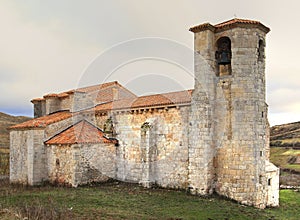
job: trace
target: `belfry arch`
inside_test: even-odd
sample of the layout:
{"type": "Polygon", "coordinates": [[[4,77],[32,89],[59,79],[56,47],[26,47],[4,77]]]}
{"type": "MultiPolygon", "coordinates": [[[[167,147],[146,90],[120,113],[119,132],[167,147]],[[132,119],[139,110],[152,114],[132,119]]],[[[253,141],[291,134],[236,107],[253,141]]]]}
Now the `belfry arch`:
{"type": "Polygon", "coordinates": [[[231,75],[231,60],[232,56],[231,47],[231,42],[230,38],[225,36],[226,37],[221,37],[217,40],[216,45],[215,60],[216,58],[217,68],[218,72],[217,73],[218,76],[227,75],[231,75]]]}

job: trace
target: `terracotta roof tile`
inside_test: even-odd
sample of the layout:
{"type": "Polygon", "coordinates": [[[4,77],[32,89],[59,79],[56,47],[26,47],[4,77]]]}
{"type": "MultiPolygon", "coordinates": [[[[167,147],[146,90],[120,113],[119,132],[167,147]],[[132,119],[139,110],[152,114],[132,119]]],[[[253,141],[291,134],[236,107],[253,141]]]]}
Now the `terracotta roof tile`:
{"type": "Polygon", "coordinates": [[[50,145],[60,145],[71,144],[92,143],[112,143],[116,144],[118,140],[114,139],[110,139],[104,136],[104,133],[97,127],[93,125],[85,120],[83,120],[71,126],[65,130],[46,141],[45,144],[50,145]]]}
{"type": "Polygon", "coordinates": [[[54,93],[49,93],[51,94],[47,94],[43,96],[43,98],[56,97],[58,97],[58,94],[54,93]]]}
{"type": "Polygon", "coordinates": [[[34,98],[36,99],[32,99],[31,102],[34,102],[45,101],[45,98],[34,98]]]}
{"type": "Polygon", "coordinates": [[[254,24],[262,24],[258,21],[245,19],[234,18],[234,19],[229,20],[215,25],[215,27],[219,28],[223,27],[227,25],[230,25],[236,23],[254,24]]]}
{"type": "Polygon", "coordinates": [[[187,90],[187,91],[174,92],[162,94],[151,95],[147,96],[143,96],[136,99],[132,104],[132,108],[147,107],[163,105],[170,105],[175,104],[190,103],[191,101],[191,91],[187,90]]]}
{"type": "Polygon", "coordinates": [[[35,101],[41,101],[46,99],[44,98],[66,98],[70,96],[68,95],[79,93],[86,93],[90,94],[93,98],[94,99],[93,101],[97,104],[113,101],[115,99],[123,99],[136,98],[137,96],[133,93],[121,85],[116,81],[112,82],[110,82],[97,85],[80,88],[56,94],[57,93],[53,93],[49,94],[43,96],[43,98],[37,98],[32,100],[32,102],[35,101]],[[117,96],[116,97],[115,92],[118,92],[117,96]]]}
{"type": "Polygon", "coordinates": [[[239,27],[250,26],[248,25],[254,26],[266,32],[266,33],[270,31],[270,29],[258,21],[243,19],[235,18],[215,25],[212,25],[208,23],[206,23],[199,25],[193,27],[189,29],[191,31],[195,33],[198,32],[206,30],[208,30],[208,29],[214,32],[225,30],[226,28],[239,27]]]}
{"type": "Polygon", "coordinates": [[[69,94],[65,92],[57,94],[57,97],[60,98],[64,98],[69,97],[69,94]]]}
{"type": "Polygon", "coordinates": [[[33,119],[17,125],[15,125],[9,128],[10,129],[15,129],[34,128],[43,128],[50,124],[58,122],[66,119],[72,117],[72,114],[68,111],[61,111],[63,112],[59,112],[55,113],[45,116],[38,118],[33,119]]]}
{"type": "Polygon", "coordinates": [[[173,92],[162,94],[157,94],[153,95],[143,96],[133,99],[127,99],[119,100],[112,102],[101,104],[95,107],[96,112],[97,111],[102,111],[114,109],[130,109],[134,108],[151,107],[170,105],[177,104],[181,104],[190,103],[191,101],[191,96],[192,90],[185,90],[187,91],[173,92]]]}
{"type": "Polygon", "coordinates": [[[84,92],[92,92],[107,88],[108,87],[110,87],[114,85],[118,85],[122,86],[116,81],[112,81],[114,82],[109,82],[101,84],[90,86],[80,88],[76,89],[75,90],[75,91],[84,92]]]}

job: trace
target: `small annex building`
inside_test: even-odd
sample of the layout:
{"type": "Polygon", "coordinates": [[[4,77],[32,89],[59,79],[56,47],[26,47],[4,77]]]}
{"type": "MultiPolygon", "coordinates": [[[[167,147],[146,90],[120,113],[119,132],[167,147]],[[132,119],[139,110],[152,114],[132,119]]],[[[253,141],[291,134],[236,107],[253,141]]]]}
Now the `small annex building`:
{"type": "Polygon", "coordinates": [[[258,21],[240,19],[234,19],[215,25],[207,23],[193,27],[189,30],[194,33],[195,67],[195,87],[189,90],[144,96],[139,97],[117,82],[109,82],[59,93],[54,93],[32,100],[34,107],[34,119],[11,127],[10,132],[10,183],[38,185],[44,182],[67,185],[75,187],[92,182],[103,182],[111,179],[139,183],[146,187],[156,184],[162,187],[186,189],[194,194],[207,195],[215,192],[244,204],[262,208],[279,205],[279,169],[269,161],[269,140],[268,107],[265,101],[265,36],[271,30],[258,21]]]}

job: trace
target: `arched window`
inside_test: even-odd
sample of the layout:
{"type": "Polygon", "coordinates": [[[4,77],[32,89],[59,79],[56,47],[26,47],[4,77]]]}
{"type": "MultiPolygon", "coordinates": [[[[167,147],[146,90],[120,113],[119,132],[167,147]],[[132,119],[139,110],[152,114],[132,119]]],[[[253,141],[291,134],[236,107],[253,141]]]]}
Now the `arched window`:
{"type": "Polygon", "coordinates": [[[218,39],[217,44],[217,50],[215,54],[215,57],[218,65],[226,65],[231,64],[231,55],[232,57],[231,48],[231,42],[229,38],[227,37],[222,37],[218,39]]]}
{"type": "Polygon", "coordinates": [[[260,38],[258,45],[258,59],[259,61],[263,61],[265,57],[265,44],[263,40],[261,39],[260,38]]]}

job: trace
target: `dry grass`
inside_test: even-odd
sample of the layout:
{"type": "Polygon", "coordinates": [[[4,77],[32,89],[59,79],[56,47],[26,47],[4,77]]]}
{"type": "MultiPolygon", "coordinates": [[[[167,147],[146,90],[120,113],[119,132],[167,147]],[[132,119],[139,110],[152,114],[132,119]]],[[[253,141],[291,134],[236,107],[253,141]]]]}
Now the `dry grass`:
{"type": "Polygon", "coordinates": [[[7,148],[0,148],[0,153],[4,153],[9,154],[9,149],[7,148]]]}
{"type": "Polygon", "coordinates": [[[285,190],[281,191],[281,207],[261,210],[251,207],[244,206],[215,195],[207,197],[193,196],[184,191],[180,191],[163,189],[146,189],[134,184],[130,184],[114,182],[98,185],[74,188],[56,187],[49,186],[35,187],[11,186],[7,181],[0,184],[0,219],[108,219],[198,219],[231,220],[238,219],[245,220],[249,219],[296,220],[300,219],[300,193],[295,191],[285,190]]]}
{"type": "Polygon", "coordinates": [[[273,147],[269,150],[271,150],[270,155],[270,159],[272,163],[281,168],[292,169],[300,172],[300,164],[289,164],[289,160],[293,157],[299,154],[300,152],[300,150],[295,150],[287,148],[277,147],[273,147]]]}
{"type": "Polygon", "coordinates": [[[0,151],[0,176],[3,175],[9,175],[9,153],[1,153],[0,151]]]}

